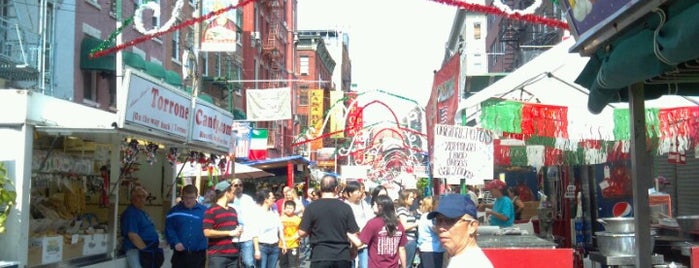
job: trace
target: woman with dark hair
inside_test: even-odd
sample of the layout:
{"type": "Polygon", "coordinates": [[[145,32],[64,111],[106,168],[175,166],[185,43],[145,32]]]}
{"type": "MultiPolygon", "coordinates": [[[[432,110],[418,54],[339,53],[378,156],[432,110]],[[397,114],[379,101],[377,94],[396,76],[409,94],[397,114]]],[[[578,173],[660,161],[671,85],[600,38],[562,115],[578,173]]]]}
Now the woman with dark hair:
{"type": "Polygon", "coordinates": [[[525,206],[521,199],[519,198],[518,189],[514,187],[508,187],[506,191],[508,196],[512,201],[515,213],[515,220],[521,220],[521,216],[523,209],[524,211],[525,206]]]}
{"type": "Polygon", "coordinates": [[[370,204],[373,204],[377,196],[381,195],[385,195],[388,196],[388,192],[386,188],[384,186],[378,185],[380,186],[376,186],[372,191],[371,196],[371,200],[369,200],[370,204]]]}
{"type": "Polygon", "coordinates": [[[359,241],[355,240],[350,236],[353,244],[358,247],[368,244],[369,256],[368,268],[373,268],[396,267],[407,268],[405,246],[407,242],[405,232],[396,215],[393,202],[387,195],[378,195],[374,200],[372,207],[376,216],[367,223],[360,233],[359,237],[359,241]]]}
{"type": "Polygon", "coordinates": [[[283,237],[283,228],[278,213],[272,210],[272,206],[276,200],[274,193],[267,189],[260,189],[255,195],[255,201],[259,207],[257,211],[254,212],[255,216],[255,224],[257,228],[257,237],[253,238],[254,254],[256,262],[256,267],[263,268],[276,268],[280,253],[279,241],[283,241],[281,251],[286,254],[286,248],[283,237]]]}

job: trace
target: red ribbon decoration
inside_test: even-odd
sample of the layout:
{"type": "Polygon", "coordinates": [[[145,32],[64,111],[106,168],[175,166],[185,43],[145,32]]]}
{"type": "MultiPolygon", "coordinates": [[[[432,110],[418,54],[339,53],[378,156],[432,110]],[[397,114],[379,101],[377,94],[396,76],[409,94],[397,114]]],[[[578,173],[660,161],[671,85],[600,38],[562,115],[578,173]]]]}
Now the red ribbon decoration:
{"type": "Polygon", "coordinates": [[[115,53],[124,49],[135,45],[161,36],[175,31],[195,24],[200,23],[206,20],[224,13],[230,10],[238,8],[258,0],[242,0],[236,5],[232,5],[210,12],[205,15],[201,17],[197,17],[187,20],[180,24],[174,26],[164,31],[160,32],[150,35],[145,35],[127,42],[118,45],[107,49],[98,51],[90,54],[89,57],[92,59],[97,58],[113,53],[115,53]]]}
{"type": "Polygon", "coordinates": [[[567,23],[563,21],[548,18],[530,14],[523,15],[518,13],[509,14],[502,10],[496,7],[492,6],[487,6],[478,4],[468,3],[457,0],[429,0],[431,1],[439,3],[462,8],[467,10],[476,12],[501,16],[506,18],[511,19],[529,22],[537,24],[540,24],[565,30],[570,29],[567,23]]]}

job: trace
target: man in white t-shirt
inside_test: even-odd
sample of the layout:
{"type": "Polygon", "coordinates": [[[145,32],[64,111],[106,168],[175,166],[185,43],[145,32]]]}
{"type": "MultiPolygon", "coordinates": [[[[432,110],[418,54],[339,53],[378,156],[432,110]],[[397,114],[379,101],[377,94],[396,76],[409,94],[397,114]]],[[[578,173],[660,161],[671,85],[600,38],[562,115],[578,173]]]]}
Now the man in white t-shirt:
{"type": "Polygon", "coordinates": [[[440,199],[437,210],[429,213],[426,218],[433,220],[435,230],[437,233],[442,244],[451,258],[450,259],[447,268],[465,267],[480,268],[492,268],[493,266],[488,258],[477,244],[476,240],[479,223],[477,219],[477,212],[475,204],[469,197],[459,194],[447,194],[440,199]]]}
{"type": "Polygon", "coordinates": [[[259,209],[258,205],[255,202],[249,195],[243,193],[243,185],[241,180],[237,178],[232,180],[232,186],[234,189],[235,200],[229,205],[235,208],[238,216],[238,224],[243,227],[243,232],[235,242],[237,242],[240,248],[240,257],[242,264],[242,268],[254,268],[254,256],[253,237],[257,236],[256,232],[257,228],[255,228],[255,213],[250,213],[259,209]]]}

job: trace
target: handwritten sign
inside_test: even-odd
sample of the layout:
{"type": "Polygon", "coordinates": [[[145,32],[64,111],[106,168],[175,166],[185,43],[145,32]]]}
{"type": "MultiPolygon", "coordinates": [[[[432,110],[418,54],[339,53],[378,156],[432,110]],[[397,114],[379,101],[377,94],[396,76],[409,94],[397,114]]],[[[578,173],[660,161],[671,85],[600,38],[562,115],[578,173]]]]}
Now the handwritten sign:
{"type": "Polygon", "coordinates": [[[465,178],[467,184],[483,184],[483,179],[491,179],[493,176],[493,136],[489,131],[477,128],[462,126],[457,126],[437,124],[435,127],[434,158],[433,176],[439,178],[447,178],[449,184],[459,184],[460,179],[465,178]]]}

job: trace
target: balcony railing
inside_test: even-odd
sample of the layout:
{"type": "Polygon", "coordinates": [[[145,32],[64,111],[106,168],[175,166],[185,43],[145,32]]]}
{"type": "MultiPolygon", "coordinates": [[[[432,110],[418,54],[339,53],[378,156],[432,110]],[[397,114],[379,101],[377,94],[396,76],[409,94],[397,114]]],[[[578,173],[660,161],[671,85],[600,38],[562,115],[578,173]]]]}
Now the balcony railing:
{"type": "Polygon", "coordinates": [[[18,23],[11,22],[4,19],[0,18],[0,77],[12,80],[33,80],[38,78],[38,63],[41,43],[39,34],[25,29],[18,23]]]}

